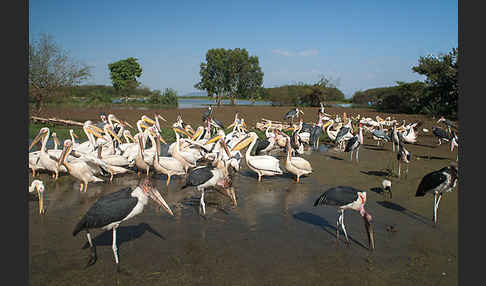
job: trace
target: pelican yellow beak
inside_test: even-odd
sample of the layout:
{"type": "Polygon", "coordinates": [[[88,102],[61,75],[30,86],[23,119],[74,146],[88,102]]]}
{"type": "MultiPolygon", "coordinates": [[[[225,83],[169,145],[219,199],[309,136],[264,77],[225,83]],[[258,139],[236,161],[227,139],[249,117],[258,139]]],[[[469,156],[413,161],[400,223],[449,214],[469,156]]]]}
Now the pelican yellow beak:
{"type": "Polygon", "coordinates": [[[148,117],[144,115],[141,119],[146,122],[152,125],[154,125],[156,122],[148,117]]]}
{"type": "Polygon", "coordinates": [[[173,127],[174,132],[180,133],[185,135],[190,138],[192,138],[192,137],[188,132],[183,129],[177,127],[173,127]]]}
{"type": "Polygon", "coordinates": [[[202,128],[198,128],[195,133],[195,134],[190,137],[194,140],[199,137],[202,133],[204,129],[202,128]]]}
{"type": "Polygon", "coordinates": [[[215,142],[222,138],[222,136],[220,135],[218,135],[208,140],[204,145],[207,145],[215,142]]]}
{"type": "Polygon", "coordinates": [[[252,142],[253,138],[249,135],[247,135],[234,146],[231,150],[232,151],[238,151],[244,148],[250,144],[252,142]]]}
{"type": "Polygon", "coordinates": [[[45,133],[39,132],[38,134],[33,140],[30,146],[29,147],[29,151],[31,150],[34,145],[42,139],[45,135],[45,133]]]}
{"type": "Polygon", "coordinates": [[[90,126],[89,124],[89,128],[91,128],[95,131],[101,134],[104,133],[104,130],[101,129],[95,125],[91,124],[90,126]]]}
{"type": "Polygon", "coordinates": [[[86,129],[86,131],[92,134],[96,137],[99,138],[104,139],[102,135],[98,132],[96,131],[101,129],[99,129],[99,128],[93,125],[89,125],[86,129]]]}
{"type": "Polygon", "coordinates": [[[325,128],[332,124],[332,121],[328,121],[321,127],[324,128],[325,128]]]}

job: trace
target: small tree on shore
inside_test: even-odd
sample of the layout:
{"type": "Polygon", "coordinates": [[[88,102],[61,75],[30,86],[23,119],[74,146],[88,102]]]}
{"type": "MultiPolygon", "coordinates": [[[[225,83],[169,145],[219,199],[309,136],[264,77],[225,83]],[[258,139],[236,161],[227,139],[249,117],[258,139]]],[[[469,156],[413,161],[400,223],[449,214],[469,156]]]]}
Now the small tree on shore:
{"type": "Polygon", "coordinates": [[[113,63],[107,64],[110,71],[110,77],[112,81],[113,86],[119,95],[125,96],[126,101],[130,93],[134,91],[140,84],[137,80],[142,74],[142,69],[138,62],[136,58],[130,57],[126,59],[124,59],[113,63]]]}
{"type": "Polygon", "coordinates": [[[34,103],[36,111],[40,112],[46,100],[57,95],[62,95],[64,90],[68,87],[76,86],[91,76],[91,67],[77,61],[72,58],[67,51],[63,50],[60,45],[55,42],[52,36],[44,33],[29,43],[29,55],[28,78],[29,97],[30,101],[34,103]]]}

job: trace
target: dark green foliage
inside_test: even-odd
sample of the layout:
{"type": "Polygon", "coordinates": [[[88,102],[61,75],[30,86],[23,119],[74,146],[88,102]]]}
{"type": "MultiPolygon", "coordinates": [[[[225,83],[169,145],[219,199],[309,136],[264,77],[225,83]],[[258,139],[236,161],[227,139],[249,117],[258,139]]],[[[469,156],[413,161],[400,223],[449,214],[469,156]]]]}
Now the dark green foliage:
{"type": "Polygon", "coordinates": [[[233,104],[235,99],[239,98],[254,99],[259,99],[263,82],[263,73],[259,65],[258,57],[254,56],[249,56],[247,50],[237,48],[228,50],[222,48],[218,49],[210,49],[206,54],[206,62],[201,63],[200,70],[201,81],[194,85],[195,88],[207,91],[209,96],[215,96],[218,106],[223,96],[229,96],[233,104]]]}
{"type": "Polygon", "coordinates": [[[419,58],[419,62],[417,66],[412,67],[413,71],[418,73],[427,77],[425,81],[428,91],[422,103],[423,103],[426,109],[434,115],[441,115],[455,119],[457,116],[457,107],[459,94],[457,73],[458,75],[458,49],[453,47],[452,51],[447,54],[441,54],[437,57],[432,55],[419,58]]]}
{"type": "Polygon", "coordinates": [[[411,83],[397,82],[397,86],[386,88],[387,93],[379,95],[375,102],[377,111],[393,113],[427,113],[423,108],[423,102],[427,92],[426,86],[423,82],[417,81],[411,83]]]}
{"type": "Polygon", "coordinates": [[[158,104],[169,105],[178,106],[178,102],[177,93],[175,90],[168,88],[167,87],[162,95],[160,90],[156,90],[152,92],[147,101],[151,104],[158,104]]]}
{"type": "Polygon", "coordinates": [[[121,94],[128,96],[130,92],[136,89],[140,84],[137,80],[142,74],[142,69],[138,62],[136,58],[130,57],[129,58],[112,63],[108,64],[108,67],[110,71],[110,77],[112,81],[114,88],[121,94]]]}
{"type": "Polygon", "coordinates": [[[344,95],[338,88],[331,84],[324,78],[313,84],[308,84],[302,83],[295,85],[288,85],[272,88],[266,88],[263,93],[266,100],[270,100],[275,105],[305,106],[319,107],[321,102],[334,101],[345,101],[344,95]]]}

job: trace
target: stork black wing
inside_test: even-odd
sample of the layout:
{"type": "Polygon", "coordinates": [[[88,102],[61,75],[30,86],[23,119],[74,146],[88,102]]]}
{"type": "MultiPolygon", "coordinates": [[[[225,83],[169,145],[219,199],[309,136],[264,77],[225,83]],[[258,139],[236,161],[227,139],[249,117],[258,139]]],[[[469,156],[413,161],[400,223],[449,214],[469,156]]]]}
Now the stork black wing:
{"type": "Polygon", "coordinates": [[[433,134],[439,138],[450,139],[451,135],[445,130],[441,128],[437,127],[433,127],[432,130],[433,134]]]}
{"type": "Polygon", "coordinates": [[[314,126],[310,124],[306,123],[303,123],[302,127],[301,132],[311,132],[314,126]]]}
{"type": "Polygon", "coordinates": [[[128,187],[101,197],[91,206],[83,217],[76,226],[73,232],[73,236],[83,229],[98,228],[105,226],[113,222],[119,221],[126,217],[132,210],[138,202],[138,198],[131,196],[132,188],[128,187]]]}
{"type": "Polygon", "coordinates": [[[202,184],[206,182],[212,178],[214,173],[210,172],[215,168],[211,166],[202,166],[204,167],[199,167],[191,170],[188,175],[185,182],[184,186],[181,188],[183,189],[190,186],[197,186],[202,184]]]}
{"type": "Polygon", "coordinates": [[[314,126],[311,131],[311,134],[310,139],[311,145],[315,145],[315,142],[316,144],[318,137],[319,139],[322,133],[322,128],[318,126],[314,126]]]}
{"type": "Polygon", "coordinates": [[[359,144],[358,137],[359,136],[354,136],[346,143],[345,150],[343,151],[347,152],[351,151],[353,146],[353,145],[358,144],[359,144]]]}
{"type": "Polygon", "coordinates": [[[336,186],[338,187],[333,187],[324,192],[322,195],[318,197],[316,201],[314,202],[314,206],[323,205],[339,206],[343,206],[353,202],[358,199],[358,192],[363,192],[359,190],[349,186],[336,186]]]}
{"type": "Polygon", "coordinates": [[[258,137],[254,148],[255,154],[258,154],[260,151],[265,149],[271,143],[267,140],[263,140],[259,138],[258,137]]]}
{"type": "Polygon", "coordinates": [[[417,189],[416,193],[416,197],[423,196],[428,192],[434,190],[447,180],[447,176],[443,172],[447,171],[447,167],[445,167],[440,170],[429,173],[424,176],[421,181],[417,189]]]}

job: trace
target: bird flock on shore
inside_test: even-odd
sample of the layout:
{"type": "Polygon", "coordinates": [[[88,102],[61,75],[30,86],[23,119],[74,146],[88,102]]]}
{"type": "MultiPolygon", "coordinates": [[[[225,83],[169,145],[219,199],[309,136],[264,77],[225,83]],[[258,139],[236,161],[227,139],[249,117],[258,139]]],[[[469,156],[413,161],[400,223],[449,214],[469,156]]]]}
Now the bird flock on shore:
{"type": "MultiPolygon", "coordinates": [[[[232,123],[226,127],[214,117],[214,110],[210,105],[202,116],[202,125],[195,129],[184,122],[181,113],[172,124],[159,114],[155,114],[153,119],[143,114],[134,126],[114,115],[101,113],[99,122],[85,121],[82,128],[88,140],[79,143],[74,131],[70,129],[70,137],[61,144],[56,134],[47,127],[42,127],[29,146],[29,166],[33,179],[40,172],[47,172],[56,181],[61,174],[68,174],[80,182],[79,192],[88,192],[88,185],[92,183],[112,182],[114,177],[129,173],[137,173],[141,183],[100,197],[91,207],[74,228],[73,236],[84,229],[91,248],[91,255],[87,266],[96,263],[96,249],[89,230],[99,228],[113,231],[113,251],[117,268],[119,264],[116,241],[116,230],[120,223],[142,212],[150,198],[171,215],[174,215],[170,207],[152,183],[150,172],[167,175],[165,182],[168,188],[172,177],[180,178],[182,189],[193,187],[200,193],[199,212],[202,217],[206,215],[205,191],[215,189],[231,200],[233,206],[237,207],[237,189],[233,184],[234,175],[242,169],[244,160],[246,167],[256,174],[258,183],[264,183],[267,176],[278,176],[289,173],[295,176],[295,183],[304,183],[302,178],[313,175],[314,171],[309,161],[301,156],[319,150],[321,134],[326,134],[337,152],[350,153],[349,161],[359,163],[359,151],[364,142],[364,133],[377,142],[377,147],[391,141],[398,163],[398,180],[401,175],[401,163],[406,164],[405,175],[411,160],[411,154],[405,144],[416,144],[421,122],[407,123],[389,118],[349,117],[345,114],[332,116],[326,113],[323,104],[317,111],[316,123],[303,123],[304,112],[297,107],[283,115],[283,121],[265,120],[256,127],[264,132],[264,137],[249,129],[244,120],[237,111],[232,123]],[[162,136],[162,124],[169,125],[176,138],[175,142],[167,143],[162,136]],[[55,147],[47,150],[47,142],[51,136],[55,147]],[[36,144],[42,145],[38,151],[31,151],[36,144]],[[284,154],[282,164],[276,154],[284,154]],[[130,129],[138,132],[132,136],[130,129]]],[[[372,215],[365,210],[366,192],[350,186],[335,186],[324,191],[315,201],[314,206],[328,205],[336,207],[339,213],[336,230],[336,238],[338,242],[340,226],[349,244],[344,222],[344,211],[348,209],[358,211],[363,218],[370,250],[375,248],[372,215]]],[[[458,162],[453,162],[439,170],[424,175],[416,191],[416,196],[420,197],[430,193],[434,195],[433,222],[437,222],[438,205],[443,194],[451,191],[456,186],[458,177],[458,162]]],[[[458,131],[453,122],[442,117],[436,122],[445,124],[446,128],[432,127],[432,134],[437,137],[439,146],[444,141],[450,142],[451,153],[458,144],[458,131]]],[[[45,214],[44,194],[45,190],[44,183],[38,179],[34,179],[29,188],[30,193],[36,192],[39,200],[39,214],[45,214]]],[[[392,185],[390,180],[383,180],[381,190],[392,198],[392,185]]],[[[430,132],[423,127],[421,132],[430,132]]]]}

